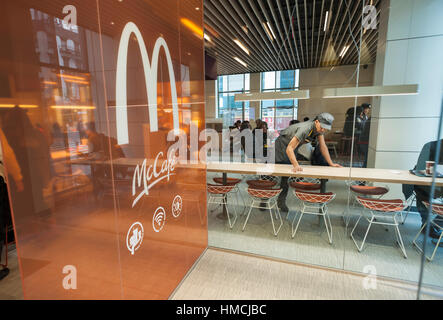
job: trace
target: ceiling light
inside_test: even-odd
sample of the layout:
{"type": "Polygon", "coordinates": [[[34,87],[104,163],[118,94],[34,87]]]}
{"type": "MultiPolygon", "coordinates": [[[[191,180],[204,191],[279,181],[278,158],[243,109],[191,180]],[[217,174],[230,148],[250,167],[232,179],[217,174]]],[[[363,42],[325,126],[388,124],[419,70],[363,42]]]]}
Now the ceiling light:
{"type": "Polygon", "coordinates": [[[50,85],[57,85],[57,82],[53,81],[43,81],[43,84],[50,85]]]}
{"type": "Polygon", "coordinates": [[[279,100],[302,99],[310,99],[310,90],[292,90],[294,91],[274,92],[259,92],[247,94],[237,94],[233,97],[235,102],[246,101],[258,101],[279,100]]]}
{"type": "Polygon", "coordinates": [[[326,14],[324,27],[324,31],[326,32],[328,24],[329,11],[327,11],[326,14]]]}
{"type": "Polygon", "coordinates": [[[198,7],[196,7],[195,10],[199,11],[201,9],[198,7]]]}
{"type": "Polygon", "coordinates": [[[55,105],[50,107],[53,109],[78,109],[89,110],[96,109],[96,107],[94,106],[69,106],[59,105],[55,105]]]}
{"type": "Polygon", "coordinates": [[[232,40],[245,52],[249,55],[250,53],[248,49],[237,39],[232,40]]]}
{"type": "Polygon", "coordinates": [[[339,57],[343,58],[347,52],[350,46],[351,45],[348,45],[344,47],[341,52],[339,56],[339,57]]]}
{"type": "Polygon", "coordinates": [[[246,34],[248,34],[248,30],[247,26],[243,26],[241,27],[246,34]]]}
{"type": "Polygon", "coordinates": [[[212,41],[208,34],[204,33],[204,39],[205,39],[210,42],[212,42],[212,41]]]}
{"type": "Polygon", "coordinates": [[[87,80],[86,78],[82,77],[69,75],[63,74],[57,74],[58,77],[69,79],[76,80],[87,80]]]}
{"type": "Polygon", "coordinates": [[[276,38],[272,28],[269,22],[263,22],[262,24],[268,36],[271,40],[272,41],[276,38]]]}
{"type": "MultiPolygon", "coordinates": [[[[13,107],[18,106],[15,104],[0,104],[0,108],[15,108],[13,107]]],[[[22,108],[38,108],[38,106],[36,105],[20,105],[22,104],[18,105],[21,109],[22,108]]]]}
{"type": "Polygon", "coordinates": [[[339,88],[332,88],[324,89],[323,94],[323,98],[339,98],[362,97],[385,96],[408,95],[414,95],[418,94],[418,85],[417,84],[413,85],[400,85],[378,86],[361,87],[339,88]]]}
{"type": "Polygon", "coordinates": [[[181,18],[180,20],[182,24],[190,30],[194,32],[196,35],[200,37],[200,39],[203,38],[203,31],[201,27],[200,27],[192,21],[186,18],[181,18]]]}
{"type": "Polygon", "coordinates": [[[243,61],[237,57],[233,57],[234,59],[235,60],[246,68],[247,68],[247,64],[243,61]]]}

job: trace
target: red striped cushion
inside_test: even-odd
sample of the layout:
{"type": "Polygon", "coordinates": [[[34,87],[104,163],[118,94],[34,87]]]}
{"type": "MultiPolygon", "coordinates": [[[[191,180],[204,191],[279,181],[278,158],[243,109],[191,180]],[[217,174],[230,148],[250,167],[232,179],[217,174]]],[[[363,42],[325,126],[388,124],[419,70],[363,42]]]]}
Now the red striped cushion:
{"type": "Polygon", "coordinates": [[[216,185],[208,184],[207,187],[208,192],[214,194],[225,194],[232,191],[235,186],[230,186],[216,185]]]}
{"type": "Polygon", "coordinates": [[[357,197],[357,200],[365,207],[371,210],[385,212],[394,212],[401,211],[403,210],[405,206],[403,200],[400,199],[390,200],[370,199],[361,197],[357,197]]]}
{"type": "Polygon", "coordinates": [[[299,182],[294,181],[290,183],[291,187],[295,188],[293,189],[308,190],[312,191],[315,190],[320,190],[321,188],[321,184],[317,183],[308,182],[298,181],[299,182]]]}
{"type": "Polygon", "coordinates": [[[248,180],[247,183],[250,188],[257,189],[268,189],[274,187],[277,183],[276,181],[262,180],[248,180]]]}
{"type": "Polygon", "coordinates": [[[387,193],[388,191],[388,189],[383,187],[367,186],[353,185],[349,188],[354,192],[359,194],[368,195],[383,195],[387,193]]]}
{"type": "MultiPolygon", "coordinates": [[[[227,178],[227,182],[226,185],[235,185],[241,182],[241,179],[229,178],[227,178]]],[[[213,179],[215,183],[224,185],[223,184],[223,178],[217,177],[213,179]]]]}
{"type": "MultiPolygon", "coordinates": [[[[443,216],[443,204],[439,204],[433,203],[432,207],[432,211],[436,214],[443,216]]],[[[429,206],[429,203],[428,202],[424,202],[424,203],[428,209],[429,206]]]]}
{"type": "Polygon", "coordinates": [[[329,193],[321,193],[301,192],[296,190],[295,193],[297,197],[298,198],[302,201],[312,203],[317,203],[319,204],[328,202],[332,200],[335,196],[335,194],[331,192],[329,193]]]}
{"type": "Polygon", "coordinates": [[[280,194],[281,190],[282,189],[258,189],[248,188],[248,192],[251,196],[259,198],[266,199],[272,198],[280,194]]]}

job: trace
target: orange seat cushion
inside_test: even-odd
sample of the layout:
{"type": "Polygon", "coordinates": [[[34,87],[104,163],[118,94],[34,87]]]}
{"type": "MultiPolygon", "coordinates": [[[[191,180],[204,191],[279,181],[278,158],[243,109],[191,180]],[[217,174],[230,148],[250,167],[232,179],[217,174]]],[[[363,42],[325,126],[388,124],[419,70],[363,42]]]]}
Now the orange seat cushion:
{"type": "Polygon", "coordinates": [[[364,195],[383,195],[387,193],[388,191],[388,189],[383,187],[365,186],[356,185],[352,185],[350,188],[353,192],[364,195]]]}
{"type": "MultiPolygon", "coordinates": [[[[241,182],[241,179],[229,178],[227,178],[227,182],[226,185],[235,185],[241,182]]],[[[215,183],[224,185],[223,184],[223,178],[217,177],[213,179],[215,183]]]]}
{"type": "Polygon", "coordinates": [[[385,212],[393,212],[402,211],[404,208],[404,204],[403,200],[399,199],[391,200],[369,199],[361,197],[357,197],[357,200],[365,207],[371,210],[385,212]]]}
{"type": "Polygon", "coordinates": [[[258,189],[248,188],[248,190],[247,190],[250,195],[257,198],[265,199],[269,199],[275,197],[280,194],[281,190],[282,189],[258,189]]]}
{"type": "Polygon", "coordinates": [[[208,192],[214,194],[225,194],[231,192],[235,186],[234,185],[226,186],[220,185],[216,185],[208,184],[207,187],[208,192]]]}
{"type": "Polygon", "coordinates": [[[330,201],[334,198],[335,194],[331,192],[329,193],[318,193],[304,192],[300,192],[296,190],[295,193],[298,198],[302,201],[312,203],[322,204],[330,201]]]}
{"type": "MultiPolygon", "coordinates": [[[[432,211],[436,214],[442,216],[443,216],[443,204],[441,204],[433,203],[432,207],[432,211]]],[[[428,209],[429,206],[429,202],[424,202],[424,203],[428,209]]]]}
{"type": "Polygon", "coordinates": [[[274,187],[277,183],[276,181],[262,180],[248,180],[247,183],[250,188],[257,189],[268,189],[274,187]]]}
{"type": "Polygon", "coordinates": [[[313,191],[316,190],[320,190],[321,188],[321,184],[319,183],[306,182],[298,181],[299,182],[294,181],[290,183],[290,186],[294,188],[294,189],[305,190],[313,191]]]}

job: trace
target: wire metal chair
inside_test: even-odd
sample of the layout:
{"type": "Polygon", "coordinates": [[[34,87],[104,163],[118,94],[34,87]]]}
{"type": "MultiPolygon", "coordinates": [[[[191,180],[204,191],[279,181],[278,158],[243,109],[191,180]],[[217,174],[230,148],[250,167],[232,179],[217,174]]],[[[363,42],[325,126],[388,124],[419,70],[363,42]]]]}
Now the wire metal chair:
{"type": "Polygon", "coordinates": [[[362,211],[350,235],[360,253],[362,251],[370,229],[373,224],[388,225],[394,226],[396,232],[395,233],[397,242],[405,258],[408,258],[398,225],[401,223],[397,220],[398,213],[399,214],[407,207],[403,200],[399,199],[391,200],[386,200],[365,198],[358,196],[357,200],[366,210],[362,211]],[[360,247],[354,237],[354,232],[362,217],[363,217],[370,223],[366,231],[360,247]],[[383,222],[379,221],[390,215],[392,222],[383,222]],[[369,217],[365,217],[365,212],[369,212],[369,217]],[[381,218],[378,220],[375,218],[381,218]]]}
{"type": "Polygon", "coordinates": [[[249,211],[243,226],[242,231],[244,231],[252,210],[254,208],[261,208],[268,209],[270,214],[274,235],[277,236],[283,224],[279,209],[277,205],[277,196],[281,193],[282,189],[256,189],[249,187],[247,190],[252,199],[249,211]],[[276,231],[273,214],[273,208],[275,212],[274,212],[276,220],[280,220],[280,225],[276,231]]]}
{"type": "MultiPolygon", "coordinates": [[[[443,217],[443,204],[432,203],[432,212],[436,215],[442,217],[443,217]]],[[[437,249],[439,246],[443,236],[443,232],[441,232],[441,233],[433,251],[431,257],[429,257],[425,254],[426,259],[430,262],[434,259],[437,249]]],[[[426,228],[427,222],[423,224],[423,225],[417,234],[413,241],[413,245],[422,253],[423,253],[422,248],[420,248],[416,241],[425,228],[426,228]]],[[[443,227],[439,225],[433,221],[431,221],[431,225],[432,225],[439,229],[440,231],[443,231],[443,227]]],[[[427,209],[430,205],[429,202],[423,202],[427,209]]]]}
{"type": "Polygon", "coordinates": [[[298,191],[297,188],[294,192],[297,198],[302,202],[303,206],[300,212],[300,216],[297,223],[296,227],[294,229],[294,225],[297,215],[295,215],[292,224],[292,238],[294,238],[297,231],[302,218],[304,214],[318,215],[320,219],[322,215],[323,216],[330,245],[332,242],[332,226],[328,212],[327,204],[334,200],[337,194],[331,193],[315,193],[302,191],[298,191]]]}

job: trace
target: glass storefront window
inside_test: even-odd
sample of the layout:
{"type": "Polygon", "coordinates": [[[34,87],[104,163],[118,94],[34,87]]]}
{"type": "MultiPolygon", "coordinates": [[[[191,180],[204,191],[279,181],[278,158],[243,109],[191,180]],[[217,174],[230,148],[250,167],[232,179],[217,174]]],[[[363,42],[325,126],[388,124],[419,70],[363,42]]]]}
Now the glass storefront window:
{"type": "MultiPolygon", "coordinates": [[[[269,128],[279,131],[286,128],[291,120],[297,120],[297,111],[298,103],[297,99],[292,99],[290,100],[276,100],[262,101],[261,103],[262,117],[264,121],[270,121],[268,124],[269,128]]],[[[286,70],[288,71],[265,72],[261,74],[261,92],[273,92],[297,90],[299,81],[299,70],[286,70]]]]}
{"type": "Polygon", "coordinates": [[[225,127],[232,126],[237,120],[244,121],[249,120],[250,111],[249,108],[249,102],[235,102],[235,94],[244,93],[249,92],[250,86],[250,74],[239,74],[237,75],[233,75],[219,76],[217,81],[218,83],[217,117],[222,118],[225,127]]]}

